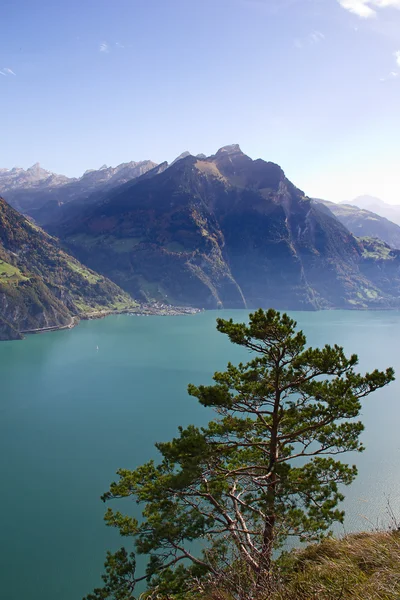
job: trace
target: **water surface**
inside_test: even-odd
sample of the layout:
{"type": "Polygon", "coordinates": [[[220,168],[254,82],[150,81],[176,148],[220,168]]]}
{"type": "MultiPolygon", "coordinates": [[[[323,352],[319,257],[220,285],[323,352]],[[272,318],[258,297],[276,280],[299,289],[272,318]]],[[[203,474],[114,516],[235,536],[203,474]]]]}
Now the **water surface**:
{"type": "MultiPolygon", "coordinates": [[[[246,359],[247,355],[215,330],[215,317],[222,316],[244,321],[248,315],[244,310],[173,317],[147,317],[113,316],[103,320],[82,322],[76,329],[28,337],[24,342],[4,342],[0,344],[0,576],[2,595],[7,600],[79,600],[99,583],[106,549],[123,545],[116,533],[103,525],[104,504],[98,498],[108,487],[119,467],[133,468],[155,456],[154,442],[172,438],[178,425],[206,423],[210,414],[186,394],[187,383],[208,383],[213,372],[224,368],[228,360],[246,359]]],[[[368,450],[364,454],[349,457],[359,465],[359,478],[347,492],[345,527],[347,531],[369,528],[385,521],[387,499],[400,520],[400,426],[399,382],[365,399],[362,418],[367,428],[363,438],[368,450]]],[[[400,312],[357,312],[333,311],[314,313],[292,313],[304,330],[311,344],[337,343],[343,345],[348,353],[359,353],[361,370],[394,366],[400,376],[400,312]]]]}

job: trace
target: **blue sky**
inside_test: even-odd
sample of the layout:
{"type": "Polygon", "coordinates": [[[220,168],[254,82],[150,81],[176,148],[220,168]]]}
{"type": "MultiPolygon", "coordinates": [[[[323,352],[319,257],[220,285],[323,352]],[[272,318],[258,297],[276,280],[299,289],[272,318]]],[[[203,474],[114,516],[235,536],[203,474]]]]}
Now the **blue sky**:
{"type": "Polygon", "coordinates": [[[339,201],[369,192],[391,203],[400,203],[400,0],[59,0],[2,0],[0,8],[0,94],[1,126],[0,167],[29,166],[38,160],[44,168],[77,177],[87,169],[150,158],[157,162],[171,160],[183,151],[211,154],[224,145],[237,142],[249,156],[278,162],[292,181],[310,195],[339,201]]]}

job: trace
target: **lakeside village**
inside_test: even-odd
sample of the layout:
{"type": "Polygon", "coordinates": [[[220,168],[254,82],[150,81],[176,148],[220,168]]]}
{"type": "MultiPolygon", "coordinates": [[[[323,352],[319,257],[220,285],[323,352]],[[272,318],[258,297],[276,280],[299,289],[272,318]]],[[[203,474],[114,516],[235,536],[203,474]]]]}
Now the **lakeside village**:
{"type": "Polygon", "coordinates": [[[134,312],[130,311],[128,314],[132,316],[152,316],[156,315],[163,316],[174,316],[186,314],[196,314],[204,311],[204,309],[195,308],[191,307],[179,307],[161,303],[159,302],[148,304],[143,304],[138,307],[138,311],[134,312]]]}

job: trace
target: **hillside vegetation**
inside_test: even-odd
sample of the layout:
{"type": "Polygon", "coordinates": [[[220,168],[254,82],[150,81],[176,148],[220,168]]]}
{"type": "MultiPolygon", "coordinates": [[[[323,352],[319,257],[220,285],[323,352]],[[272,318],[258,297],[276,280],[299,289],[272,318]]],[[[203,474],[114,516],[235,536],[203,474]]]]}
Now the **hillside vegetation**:
{"type": "Polygon", "coordinates": [[[136,306],[133,300],[115,284],[86,267],[62,250],[58,241],[53,238],[19,214],[0,198],[0,339],[19,339],[24,331],[72,325],[75,317],[87,316],[99,312],[132,308],[136,306]]]}

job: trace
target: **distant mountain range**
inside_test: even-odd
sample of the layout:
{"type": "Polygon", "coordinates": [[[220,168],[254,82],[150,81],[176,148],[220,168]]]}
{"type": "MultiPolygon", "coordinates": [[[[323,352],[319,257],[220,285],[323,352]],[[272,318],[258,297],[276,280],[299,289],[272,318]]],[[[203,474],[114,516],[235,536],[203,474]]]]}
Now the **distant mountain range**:
{"type": "Polygon", "coordinates": [[[348,204],[356,206],[362,209],[367,210],[387,219],[399,225],[400,225],[400,205],[393,205],[386,203],[380,199],[372,196],[364,195],[365,196],[360,196],[351,201],[342,203],[343,204],[348,204]]]}
{"type": "Polygon", "coordinates": [[[125,306],[131,301],[209,308],[239,308],[276,307],[282,309],[312,310],[326,308],[400,308],[400,251],[389,246],[399,246],[399,227],[364,210],[312,200],[288,180],[280,166],[246,156],[237,144],[222,148],[213,156],[183,154],[170,165],[166,162],[158,165],[149,161],[102,168],[72,180],[45,171],[37,165],[27,170],[0,171],[0,186],[9,202],[46,227],[49,236],[2,201],[4,218],[0,225],[3,270],[0,274],[0,315],[4,326],[18,331],[49,323],[65,323],[74,315],[102,307],[125,306]],[[35,282],[35,292],[43,284],[52,301],[46,305],[43,289],[33,307],[25,296],[26,281],[35,282]]]}
{"type": "Polygon", "coordinates": [[[400,249],[400,226],[384,217],[365,209],[360,208],[354,204],[335,203],[319,199],[315,199],[316,202],[325,205],[351,233],[358,237],[372,237],[377,238],[385,242],[393,248],[400,249]]]}
{"type": "Polygon", "coordinates": [[[8,203],[21,212],[34,218],[37,223],[41,225],[58,218],[62,206],[78,200],[81,205],[93,194],[100,190],[104,192],[112,189],[143,174],[157,166],[153,161],[147,161],[123,163],[115,167],[108,167],[104,164],[99,170],[88,170],[79,178],[70,178],[47,171],[41,168],[38,163],[27,169],[15,168],[10,170],[0,169],[0,194],[7,199],[8,203]]]}

